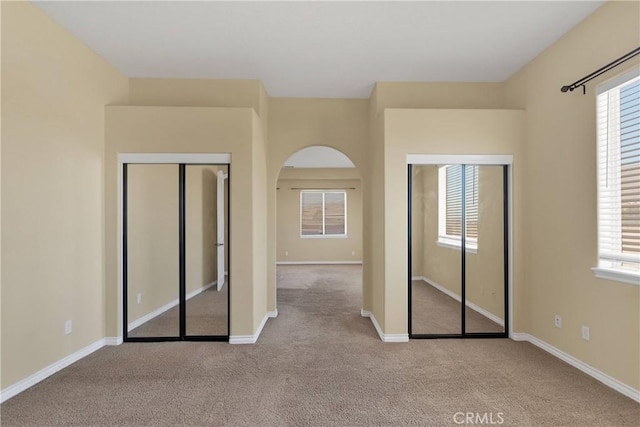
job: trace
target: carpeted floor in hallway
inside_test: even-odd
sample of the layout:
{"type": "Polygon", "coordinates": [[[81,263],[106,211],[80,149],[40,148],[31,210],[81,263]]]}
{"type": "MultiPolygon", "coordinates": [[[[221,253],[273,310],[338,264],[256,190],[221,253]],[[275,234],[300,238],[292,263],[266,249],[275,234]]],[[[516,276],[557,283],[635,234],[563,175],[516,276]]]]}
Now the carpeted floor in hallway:
{"type": "Polygon", "coordinates": [[[225,343],[135,343],[103,348],[1,405],[2,426],[104,425],[159,426],[189,425],[202,426],[392,426],[457,425],[461,412],[475,412],[503,425],[542,426],[638,426],[640,419],[640,405],[530,344],[503,339],[485,340],[420,340],[397,344],[381,343],[369,319],[360,317],[361,299],[361,268],[357,266],[283,266],[278,269],[278,317],[268,321],[256,345],[232,345],[225,343]]]}

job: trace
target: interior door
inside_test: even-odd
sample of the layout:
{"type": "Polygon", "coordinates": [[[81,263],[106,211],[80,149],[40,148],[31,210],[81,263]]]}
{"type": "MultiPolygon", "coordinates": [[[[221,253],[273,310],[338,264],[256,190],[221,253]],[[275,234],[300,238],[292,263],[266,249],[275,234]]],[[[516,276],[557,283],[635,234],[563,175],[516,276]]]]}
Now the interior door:
{"type": "Polygon", "coordinates": [[[217,245],[217,291],[221,290],[225,282],[225,214],[224,198],[225,192],[225,180],[229,176],[222,171],[217,171],[217,245]]]}

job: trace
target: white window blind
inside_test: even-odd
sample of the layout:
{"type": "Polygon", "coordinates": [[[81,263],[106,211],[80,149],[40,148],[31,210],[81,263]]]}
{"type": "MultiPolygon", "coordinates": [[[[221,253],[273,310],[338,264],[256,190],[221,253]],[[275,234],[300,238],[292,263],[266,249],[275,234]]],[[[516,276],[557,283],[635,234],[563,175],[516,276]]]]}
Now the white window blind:
{"type": "Polygon", "coordinates": [[[640,275],[640,77],[636,76],[631,78],[626,78],[624,82],[600,92],[597,98],[597,142],[598,180],[598,267],[640,275]]]}
{"type": "Polygon", "coordinates": [[[346,236],[346,191],[301,191],[300,196],[301,228],[301,236],[305,237],[340,236],[346,236]]]}
{"type": "MultiPolygon", "coordinates": [[[[447,165],[439,168],[439,242],[446,245],[455,245],[460,246],[462,229],[462,165],[447,165]]],[[[465,165],[465,201],[466,235],[467,247],[477,249],[478,227],[478,167],[473,165],[465,165]]]]}

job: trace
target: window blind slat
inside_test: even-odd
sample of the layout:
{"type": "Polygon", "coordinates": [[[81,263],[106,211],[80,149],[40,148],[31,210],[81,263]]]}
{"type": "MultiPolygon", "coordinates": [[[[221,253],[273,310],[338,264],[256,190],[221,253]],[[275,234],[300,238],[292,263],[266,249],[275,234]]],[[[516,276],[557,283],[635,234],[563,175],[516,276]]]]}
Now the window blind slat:
{"type": "MultiPolygon", "coordinates": [[[[448,165],[446,168],[446,206],[445,220],[446,224],[445,232],[447,236],[460,237],[462,232],[462,225],[461,221],[462,213],[462,169],[461,165],[448,165]]],[[[478,239],[478,229],[477,225],[478,217],[478,210],[477,206],[478,200],[478,186],[477,182],[478,170],[477,166],[465,166],[465,200],[466,238],[478,239]]]]}
{"type": "Polygon", "coordinates": [[[636,77],[630,81],[600,94],[597,99],[598,177],[598,250],[601,267],[640,271],[640,78],[636,77]]]}

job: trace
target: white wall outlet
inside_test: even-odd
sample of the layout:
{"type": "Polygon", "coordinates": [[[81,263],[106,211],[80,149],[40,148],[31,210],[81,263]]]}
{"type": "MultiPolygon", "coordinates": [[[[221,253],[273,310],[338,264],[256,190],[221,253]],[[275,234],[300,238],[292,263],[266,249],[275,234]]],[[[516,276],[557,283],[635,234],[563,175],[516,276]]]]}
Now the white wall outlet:
{"type": "Polygon", "coordinates": [[[590,340],[590,329],[588,326],[582,325],[582,339],[588,341],[590,340]]]}
{"type": "Polygon", "coordinates": [[[140,304],[141,302],[141,293],[138,293],[137,296],[137,304],[140,304]]]}
{"type": "Polygon", "coordinates": [[[288,251],[285,251],[285,256],[288,256],[289,252],[288,254],[288,251]]]}
{"type": "Polygon", "coordinates": [[[562,319],[560,315],[555,315],[554,324],[556,328],[561,328],[562,326],[562,319]]]}
{"type": "Polygon", "coordinates": [[[65,334],[71,334],[72,330],[72,322],[71,320],[67,320],[65,323],[65,334]]]}
{"type": "Polygon", "coordinates": [[[352,251],[351,254],[353,256],[355,256],[356,252],[354,251],[352,251]]]}

